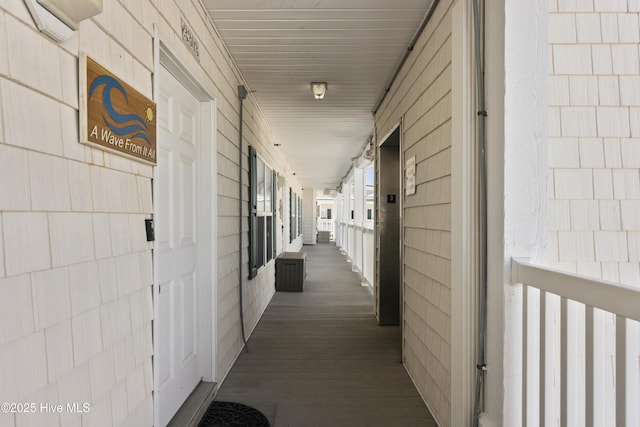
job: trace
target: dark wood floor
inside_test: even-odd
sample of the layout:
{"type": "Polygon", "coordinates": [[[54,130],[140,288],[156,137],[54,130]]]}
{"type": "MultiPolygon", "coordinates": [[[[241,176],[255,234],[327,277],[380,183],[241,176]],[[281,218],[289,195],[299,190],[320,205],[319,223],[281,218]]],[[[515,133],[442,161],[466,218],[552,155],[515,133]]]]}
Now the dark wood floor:
{"type": "Polygon", "coordinates": [[[400,331],[398,327],[378,327],[373,313],[371,292],[361,286],[357,276],[333,244],[319,244],[302,248],[307,254],[307,276],[302,293],[277,292],[248,341],[249,352],[242,353],[216,395],[216,400],[240,402],[255,407],[268,417],[272,427],[343,426],[436,426],[431,416],[401,364],[400,331]]]}

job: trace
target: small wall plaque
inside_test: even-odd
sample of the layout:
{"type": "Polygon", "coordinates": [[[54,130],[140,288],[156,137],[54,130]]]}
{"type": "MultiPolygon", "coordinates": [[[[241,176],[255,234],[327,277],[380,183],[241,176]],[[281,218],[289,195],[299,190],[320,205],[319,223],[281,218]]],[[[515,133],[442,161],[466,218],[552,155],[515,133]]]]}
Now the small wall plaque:
{"type": "Polygon", "coordinates": [[[406,182],[405,183],[405,195],[411,195],[415,194],[416,190],[415,172],[416,164],[416,160],[415,155],[406,160],[405,171],[406,182]]]}
{"type": "Polygon", "coordinates": [[[200,60],[199,49],[199,45],[197,40],[193,33],[181,17],[181,26],[182,38],[184,42],[198,61],[200,60]]]}

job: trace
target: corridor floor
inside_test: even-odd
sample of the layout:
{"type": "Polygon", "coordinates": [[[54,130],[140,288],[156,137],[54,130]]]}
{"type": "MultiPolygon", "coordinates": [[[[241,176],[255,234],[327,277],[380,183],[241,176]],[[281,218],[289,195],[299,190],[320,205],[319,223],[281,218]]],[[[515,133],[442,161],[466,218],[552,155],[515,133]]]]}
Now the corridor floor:
{"type": "Polygon", "coordinates": [[[304,246],[302,251],[307,252],[307,276],[302,293],[277,292],[248,341],[249,352],[241,354],[217,394],[216,400],[240,402],[255,407],[268,417],[272,427],[403,426],[437,426],[401,364],[400,327],[378,326],[373,313],[371,292],[361,285],[346,259],[333,244],[319,244],[312,246],[304,246]]]}

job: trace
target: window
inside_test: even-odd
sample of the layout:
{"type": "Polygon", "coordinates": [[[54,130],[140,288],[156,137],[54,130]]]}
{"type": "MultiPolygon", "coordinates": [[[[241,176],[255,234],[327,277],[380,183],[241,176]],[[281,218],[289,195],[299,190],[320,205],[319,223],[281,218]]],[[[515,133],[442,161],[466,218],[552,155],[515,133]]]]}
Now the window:
{"type": "MultiPolygon", "coordinates": [[[[374,202],[374,196],[375,192],[374,189],[375,181],[374,166],[370,166],[365,169],[365,208],[367,213],[366,220],[373,220],[374,202]]],[[[373,227],[370,224],[369,227],[373,227]]]]}
{"type": "Polygon", "coordinates": [[[249,145],[250,171],[249,230],[249,278],[255,277],[259,269],[275,257],[274,209],[276,204],[274,198],[275,192],[274,185],[276,181],[274,172],[257,154],[253,147],[249,145]]]}

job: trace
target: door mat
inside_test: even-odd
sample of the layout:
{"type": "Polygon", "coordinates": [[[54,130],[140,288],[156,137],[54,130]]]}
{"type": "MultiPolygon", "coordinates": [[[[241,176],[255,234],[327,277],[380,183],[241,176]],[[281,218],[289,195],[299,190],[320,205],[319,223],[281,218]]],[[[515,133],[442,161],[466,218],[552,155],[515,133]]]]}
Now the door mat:
{"type": "Polygon", "coordinates": [[[269,421],[261,412],[254,408],[243,404],[232,402],[213,401],[210,405],[197,427],[270,427],[269,421]]]}

